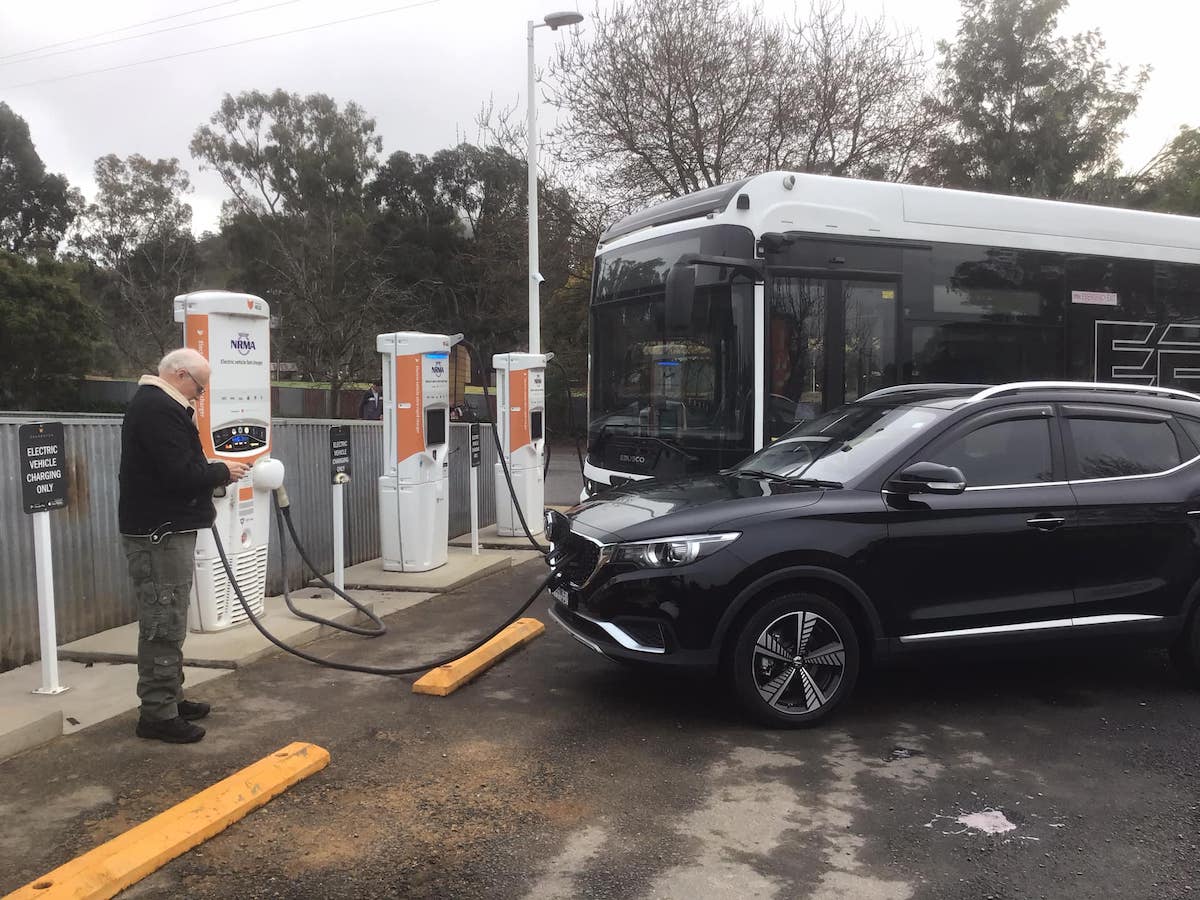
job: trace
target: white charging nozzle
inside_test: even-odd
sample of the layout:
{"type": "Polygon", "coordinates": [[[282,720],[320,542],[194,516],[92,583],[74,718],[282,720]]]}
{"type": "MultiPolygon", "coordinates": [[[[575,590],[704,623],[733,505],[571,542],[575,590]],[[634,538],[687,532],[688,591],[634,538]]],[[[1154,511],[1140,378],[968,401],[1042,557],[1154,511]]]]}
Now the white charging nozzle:
{"type": "Polygon", "coordinates": [[[281,461],[271,458],[262,458],[253,464],[250,471],[252,485],[254,489],[262,491],[274,491],[283,485],[285,474],[285,468],[281,461]]]}

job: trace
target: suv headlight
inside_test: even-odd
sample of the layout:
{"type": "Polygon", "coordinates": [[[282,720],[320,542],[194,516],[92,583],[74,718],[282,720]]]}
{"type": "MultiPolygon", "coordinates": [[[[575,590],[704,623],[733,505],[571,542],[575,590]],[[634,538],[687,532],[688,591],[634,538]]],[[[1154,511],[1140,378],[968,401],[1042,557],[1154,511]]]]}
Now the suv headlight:
{"type": "Polygon", "coordinates": [[[646,568],[666,568],[686,565],[715,552],[740,537],[740,531],[731,533],[690,535],[618,544],[613,551],[612,561],[630,563],[646,568]]]}

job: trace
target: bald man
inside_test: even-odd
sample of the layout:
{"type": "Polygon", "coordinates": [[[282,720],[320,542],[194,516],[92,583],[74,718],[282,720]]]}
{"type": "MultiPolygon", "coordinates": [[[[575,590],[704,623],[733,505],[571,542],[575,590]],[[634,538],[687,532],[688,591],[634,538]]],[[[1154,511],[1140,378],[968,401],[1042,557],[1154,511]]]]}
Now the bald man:
{"type": "Polygon", "coordinates": [[[119,527],[137,602],[139,621],[137,694],[142,702],[136,735],[178,744],[199,741],[206,731],[194,722],[210,713],[208,704],[183,699],[182,645],[186,634],[197,530],[210,527],[215,518],[212,490],[239,481],[249,469],[241,462],[210,462],[205,456],[195,424],[193,402],[204,393],[210,377],[210,366],[202,355],[186,347],[169,352],[159,364],[157,375],[144,375],[123,419],[120,471],[119,527]]]}

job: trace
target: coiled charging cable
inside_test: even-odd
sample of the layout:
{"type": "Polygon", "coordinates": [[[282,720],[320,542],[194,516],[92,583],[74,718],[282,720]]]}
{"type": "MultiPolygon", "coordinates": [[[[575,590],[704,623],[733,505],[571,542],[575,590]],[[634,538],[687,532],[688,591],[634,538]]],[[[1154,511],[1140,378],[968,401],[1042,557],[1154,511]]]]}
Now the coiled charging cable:
{"type": "MultiPolygon", "coordinates": [[[[552,571],[517,610],[498,627],[481,639],[456,653],[416,665],[401,667],[383,667],[340,662],[316,656],[289,645],[274,635],[264,626],[247,601],[235,577],[217,528],[213,525],[212,532],[222,564],[239,603],[254,626],[267,640],[282,650],[314,664],[333,669],[385,676],[409,675],[439,667],[462,657],[480,648],[514,622],[532,605],[542,592],[558,574],[552,571]]],[[[288,531],[304,558],[304,552],[291,524],[289,502],[285,491],[281,488],[275,492],[276,507],[288,525],[288,531]]],[[[333,588],[340,596],[349,601],[359,610],[364,612],[383,630],[357,631],[352,633],[380,636],[386,629],[381,620],[341,590],[333,588]]],[[[350,631],[353,626],[343,625],[305,614],[302,618],[322,623],[343,631],[350,631]]],[[[280,543],[282,548],[285,539],[281,532],[280,543]]],[[[289,608],[295,611],[289,602],[289,608]]]]}

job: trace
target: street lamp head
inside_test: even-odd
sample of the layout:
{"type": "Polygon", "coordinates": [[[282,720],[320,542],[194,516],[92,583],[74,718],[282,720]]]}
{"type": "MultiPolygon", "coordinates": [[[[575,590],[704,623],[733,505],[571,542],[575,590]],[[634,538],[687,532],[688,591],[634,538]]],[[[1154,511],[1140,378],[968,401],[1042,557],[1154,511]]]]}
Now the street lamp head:
{"type": "Polygon", "coordinates": [[[575,25],[583,21],[584,15],[574,11],[565,11],[548,14],[544,19],[545,24],[553,30],[557,30],[559,27],[575,25]]]}

